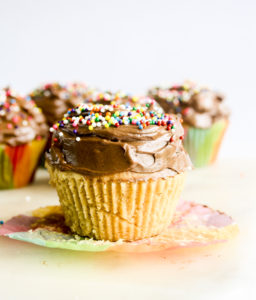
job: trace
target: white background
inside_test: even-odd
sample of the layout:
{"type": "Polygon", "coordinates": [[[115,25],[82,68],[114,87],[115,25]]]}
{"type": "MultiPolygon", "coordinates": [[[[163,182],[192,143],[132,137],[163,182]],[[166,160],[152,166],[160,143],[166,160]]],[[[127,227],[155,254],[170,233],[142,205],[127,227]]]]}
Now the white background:
{"type": "MultiPolygon", "coordinates": [[[[28,92],[42,82],[57,80],[62,82],[80,80],[105,89],[121,89],[136,93],[144,93],[148,87],[159,83],[178,82],[188,78],[218,89],[226,94],[228,103],[232,110],[231,126],[225,139],[221,154],[223,158],[213,167],[194,171],[189,174],[187,184],[183,194],[184,199],[206,204],[232,215],[239,225],[240,233],[238,239],[224,245],[217,245],[214,249],[202,248],[180,251],[136,255],[105,253],[81,253],[43,248],[2,238],[0,244],[0,299],[9,300],[27,297],[27,299],[90,299],[99,296],[104,300],[111,294],[111,299],[127,299],[137,298],[144,299],[255,299],[255,255],[256,251],[255,236],[256,221],[255,194],[255,160],[239,161],[228,157],[243,158],[254,157],[256,152],[255,127],[256,91],[256,0],[231,1],[221,0],[204,1],[200,0],[112,1],[0,0],[0,87],[9,84],[21,92],[28,92]]],[[[2,191],[0,197],[0,218],[5,220],[14,215],[58,201],[56,193],[47,183],[47,178],[36,181],[34,185],[18,190],[2,191]]]]}
{"type": "Polygon", "coordinates": [[[231,124],[221,152],[221,157],[254,157],[256,152],[254,125],[256,105],[255,83],[256,57],[256,1],[251,0],[235,1],[216,0],[212,1],[195,0],[191,1],[180,0],[172,1],[140,1],[136,0],[124,1],[84,1],[80,0],[64,1],[0,0],[0,86],[10,85],[22,93],[28,92],[42,82],[80,80],[105,89],[121,89],[134,93],[144,93],[148,87],[156,84],[179,82],[185,79],[192,79],[224,92],[227,97],[227,102],[232,109],[231,124]]]}

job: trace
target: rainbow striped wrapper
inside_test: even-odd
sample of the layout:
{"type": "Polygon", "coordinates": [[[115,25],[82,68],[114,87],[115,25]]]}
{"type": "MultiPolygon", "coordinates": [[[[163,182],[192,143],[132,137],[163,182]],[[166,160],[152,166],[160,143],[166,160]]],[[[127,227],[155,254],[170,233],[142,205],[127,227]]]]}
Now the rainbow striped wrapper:
{"type": "Polygon", "coordinates": [[[13,147],[6,145],[0,144],[0,189],[8,189],[17,188],[25,186],[30,183],[33,179],[34,175],[38,162],[40,156],[45,146],[46,139],[39,140],[35,140],[31,142],[26,144],[13,147]]]}
{"type": "Polygon", "coordinates": [[[205,129],[201,129],[193,127],[188,126],[184,123],[185,135],[184,142],[184,146],[190,157],[195,168],[207,166],[215,162],[220,148],[221,143],[228,125],[228,119],[224,119],[214,123],[211,128],[205,129]]]}

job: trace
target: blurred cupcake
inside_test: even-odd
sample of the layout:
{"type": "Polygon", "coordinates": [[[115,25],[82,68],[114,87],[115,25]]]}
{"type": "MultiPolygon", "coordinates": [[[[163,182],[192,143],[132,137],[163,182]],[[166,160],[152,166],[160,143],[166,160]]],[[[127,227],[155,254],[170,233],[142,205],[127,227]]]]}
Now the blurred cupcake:
{"type": "MultiPolygon", "coordinates": [[[[50,127],[59,120],[61,120],[68,109],[76,107],[79,103],[83,102],[85,98],[89,97],[93,90],[88,88],[87,85],[80,83],[70,83],[65,85],[58,83],[50,83],[42,86],[33,91],[30,96],[41,109],[46,118],[47,122],[50,127]]],[[[45,148],[45,152],[49,150],[51,143],[51,134],[50,132],[48,141],[45,148]]],[[[45,157],[44,152],[40,159],[40,166],[44,168],[45,162],[45,157]]]]}
{"type": "Polygon", "coordinates": [[[10,89],[8,88],[0,90],[0,174],[0,189],[16,188],[24,186],[31,182],[40,156],[45,146],[47,138],[48,130],[44,117],[40,110],[31,99],[30,97],[24,98],[18,95],[10,89]]]}
{"type": "Polygon", "coordinates": [[[61,205],[64,212],[66,223],[72,231],[82,236],[87,236],[99,240],[105,240],[116,241],[120,239],[131,241],[153,236],[158,234],[169,225],[182,189],[186,170],[190,169],[191,165],[190,159],[183,148],[182,141],[184,132],[179,117],[150,111],[145,107],[132,107],[128,105],[101,105],[83,104],[75,109],[69,110],[61,122],[55,126],[50,153],[46,153],[46,165],[49,171],[52,185],[56,187],[61,205]]]}
{"type": "Polygon", "coordinates": [[[163,114],[163,110],[161,106],[152,98],[148,96],[132,96],[123,92],[119,91],[114,93],[109,91],[103,92],[96,90],[92,91],[91,89],[91,93],[88,93],[88,97],[84,100],[85,103],[100,104],[106,105],[115,104],[119,105],[123,104],[125,105],[129,105],[133,107],[140,106],[146,106],[148,110],[153,110],[163,114]]]}
{"type": "Polygon", "coordinates": [[[181,115],[184,121],[183,125],[185,130],[185,134],[184,145],[189,154],[192,161],[195,167],[201,167],[206,166],[215,162],[223,138],[229,122],[229,111],[223,102],[224,96],[205,87],[199,87],[190,82],[186,82],[185,84],[181,85],[172,86],[168,88],[161,88],[157,87],[150,90],[149,95],[155,99],[163,108],[165,112],[177,114],[181,115]]]}
{"type": "Polygon", "coordinates": [[[86,97],[92,92],[85,84],[77,83],[72,83],[64,85],[59,83],[50,83],[36,89],[30,94],[31,98],[35,101],[37,106],[41,108],[43,113],[45,116],[49,125],[52,126],[56,122],[61,119],[68,109],[76,107],[79,103],[83,102],[86,97]]]}

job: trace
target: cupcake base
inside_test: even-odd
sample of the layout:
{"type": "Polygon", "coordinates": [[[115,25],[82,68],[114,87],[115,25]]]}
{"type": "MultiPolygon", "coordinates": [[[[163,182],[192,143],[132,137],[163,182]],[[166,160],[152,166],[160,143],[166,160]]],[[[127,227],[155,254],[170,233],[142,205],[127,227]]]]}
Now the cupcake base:
{"type": "Polygon", "coordinates": [[[185,134],[184,143],[184,147],[188,153],[194,166],[198,168],[199,167],[203,167],[211,164],[215,162],[225,133],[228,126],[228,120],[224,119],[213,124],[211,128],[207,129],[202,129],[189,126],[184,123],[185,134]]]}
{"type": "Polygon", "coordinates": [[[116,175],[112,176],[91,177],[72,172],[64,172],[46,163],[46,166],[50,173],[51,183],[56,187],[62,208],[64,212],[66,224],[74,232],[81,236],[85,236],[100,240],[116,241],[121,239],[127,241],[132,241],[154,236],[163,231],[169,224],[174,212],[183,187],[185,177],[184,173],[172,177],[153,179],[131,181],[131,176],[125,176],[124,172],[118,180],[116,175]]]}

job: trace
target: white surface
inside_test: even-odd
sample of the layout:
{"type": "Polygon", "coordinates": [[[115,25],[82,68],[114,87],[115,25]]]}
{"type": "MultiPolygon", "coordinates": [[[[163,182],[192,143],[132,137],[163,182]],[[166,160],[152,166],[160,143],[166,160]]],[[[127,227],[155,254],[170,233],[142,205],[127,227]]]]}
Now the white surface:
{"type": "MultiPolygon", "coordinates": [[[[21,299],[52,299],[56,300],[97,299],[216,299],[255,299],[256,295],[255,285],[256,243],[255,239],[256,229],[256,190],[254,172],[256,165],[256,161],[225,160],[210,168],[193,171],[189,174],[183,195],[184,199],[204,203],[232,215],[239,225],[241,232],[237,238],[227,243],[203,248],[177,250],[146,254],[96,253],[84,253],[44,248],[0,237],[0,299],[6,300],[21,299]]],[[[39,171],[36,183],[23,189],[0,192],[0,218],[6,219],[16,214],[28,211],[37,207],[57,203],[56,191],[47,184],[48,174],[44,171],[39,171]]]]}
{"type": "Polygon", "coordinates": [[[245,148],[247,157],[255,157],[256,143],[252,133],[255,128],[255,114],[256,104],[255,97],[256,41],[255,37],[256,27],[256,0],[217,0],[213,1],[193,0],[179,0],[175,1],[163,0],[130,0],[126,1],[110,0],[106,1],[72,0],[9,0],[0,2],[0,87],[9,84],[22,92],[27,92],[46,81],[64,81],[81,80],[106,89],[122,89],[132,92],[144,93],[148,87],[164,82],[171,83],[191,79],[218,89],[227,95],[227,100],[232,110],[232,122],[221,152],[221,157],[244,157],[245,148]]]}

